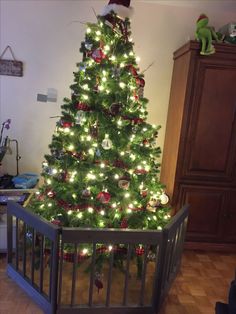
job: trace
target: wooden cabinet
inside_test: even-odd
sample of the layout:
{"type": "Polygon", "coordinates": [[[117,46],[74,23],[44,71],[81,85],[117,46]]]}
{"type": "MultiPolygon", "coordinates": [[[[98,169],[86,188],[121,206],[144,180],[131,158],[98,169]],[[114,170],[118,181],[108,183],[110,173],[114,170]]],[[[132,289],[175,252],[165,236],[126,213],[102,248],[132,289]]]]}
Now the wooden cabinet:
{"type": "Polygon", "coordinates": [[[198,42],[190,41],[174,53],[174,64],[165,139],[161,172],[161,180],[167,187],[167,192],[171,198],[173,207],[177,210],[185,203],[190,203],[190,212],[187,236],[187,241],[213,243],[223,246],[228,243],[236,244],[236,45],[222,44],[215,44],[216,53],[209,56],[200,56],[200,46],[198,42]]]}

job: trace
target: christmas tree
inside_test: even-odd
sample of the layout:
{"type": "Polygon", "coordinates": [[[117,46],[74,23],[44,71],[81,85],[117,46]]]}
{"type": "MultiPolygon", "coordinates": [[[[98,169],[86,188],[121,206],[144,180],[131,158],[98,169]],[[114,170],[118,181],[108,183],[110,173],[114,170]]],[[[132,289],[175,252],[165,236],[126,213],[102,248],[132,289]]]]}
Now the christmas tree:
{"type": "Polygon", "coordinates": [[[32,201],[30,207],[37,213],[53,223],[63,226],[103,228],[116,228],[149,229],[161,230],[169,220],[168,198],[164,191],[164,186],[158,181],[160,148],[156,144],[159,126],[147,124],[147,107],[148,101],[143,95],[145,81],[143,75],[139,70],[131,39],[130,20],[126,13],[130,11],[130,0],[111,0],[105,9],[103,14],[97,17],[97,23],[87,23],[85,39],[81,46],[83,60],[77,64],[78,69],[74,74],[74,83],[70,86],[72,93],[71,98],[65,98],[60,119],[57,124],[50,146],[50,154],[46,155],[42,174],[44,182],[39,191],[32,201]]]}

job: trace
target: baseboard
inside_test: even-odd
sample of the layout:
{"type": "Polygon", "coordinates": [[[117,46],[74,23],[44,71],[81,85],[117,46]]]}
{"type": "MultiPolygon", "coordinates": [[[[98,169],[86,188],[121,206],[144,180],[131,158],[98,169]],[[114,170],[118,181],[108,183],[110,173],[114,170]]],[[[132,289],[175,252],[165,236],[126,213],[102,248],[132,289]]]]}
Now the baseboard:
{"type": "Polygon", "coordinates": [[[236,244],[230,243],[217,243],[199,242],[191,242],[187,241],[186,243],[185,241],[184,248],[186,250],[194,250],[213,251],[217,251],[222,252],[235,253],[236,251],[236,244]]]}

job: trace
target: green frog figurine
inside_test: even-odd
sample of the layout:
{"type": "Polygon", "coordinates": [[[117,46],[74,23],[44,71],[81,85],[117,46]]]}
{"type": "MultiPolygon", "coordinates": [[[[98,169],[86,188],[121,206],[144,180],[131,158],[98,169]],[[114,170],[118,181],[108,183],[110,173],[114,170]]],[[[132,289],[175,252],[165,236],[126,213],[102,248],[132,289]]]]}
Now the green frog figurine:
{"type": "Polygon", "coordinates": [[[201,14],[198,19],[196,23],[197,29],[196,28],[195,36],[197,40],[201,41],[201,49],[200,54],[203,55],[209,55],[215,53],[215,49],[212,43],[212,39],[216,39],[214,40],[218,41],[217,35],[215,32],[213,27],[208,26],[208,21],[209,21],[208,17],[204,14],[201,14]]]}

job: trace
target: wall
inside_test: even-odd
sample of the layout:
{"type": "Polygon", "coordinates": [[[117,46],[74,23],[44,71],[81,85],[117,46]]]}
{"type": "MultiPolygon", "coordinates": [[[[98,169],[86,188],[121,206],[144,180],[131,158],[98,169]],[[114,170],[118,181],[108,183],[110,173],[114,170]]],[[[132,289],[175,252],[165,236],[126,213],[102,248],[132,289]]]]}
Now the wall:
{"type": "MultiPolygon", "coordinates": [[[[29,171],[40,172],[44,154],[47,153],[56,120],[49,117],[59,115],[63,97],[70,97],[69,85],[73,82],[73,72],[76,68],[75,64],[81,60],[79,49],[85,33],[85,26],[82,22],[95,22],[96,20],[92,7],[98,14],[107,1],[99,0],[95,1],[85,0],[72,1],[68,0],[1,0],[0,51],[10,44],[17,58],[24,62],[24,74],[23,78],[0,76],[0,123],[9,118],[13,119],[11,128],[8,132],[9,137],[18,139],[22,158],[20,162],[20,172],[29,171]],[[35,101],[38,93],[45,94],[49,87],[58,89],[58,103],[43,103],[35,101]]],[[[159,135],[159,145],[163,147],[166,120],[173,61],[172,56],[174,51],[188,40],[194,38],[195,22],[202,11],[209,15],[211,24],[217,28],[227,23],[235,18],[236,8],[229,10],[227,5],[218,7],[213,1],[203,1],[197,5],[184,7],[185,1],[167,1],[169,5],[164,5],[165,1],[145,1],[133,0],[132,4],[135,10],[132,20],[132,31],[136,54],[141,57],[140,69],[144,71],[153,61],[154,63],[145,73],[146,86],[145,95],[149,100],[149,122],[162,125],[159,135]]],[[[15,174],[15,154],[7,156],[4,160],[4,170],[15,174]]]]}

